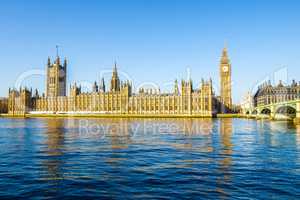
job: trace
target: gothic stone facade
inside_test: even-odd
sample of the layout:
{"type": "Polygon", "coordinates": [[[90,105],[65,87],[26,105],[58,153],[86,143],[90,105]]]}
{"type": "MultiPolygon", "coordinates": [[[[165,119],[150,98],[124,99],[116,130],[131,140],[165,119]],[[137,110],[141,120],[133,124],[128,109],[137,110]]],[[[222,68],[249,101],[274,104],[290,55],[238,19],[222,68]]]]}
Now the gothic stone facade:
{"type": "MultiPolygon", "coordinates": [[[[137,93],[133,93],[132,89],[132,85],[129,81],[121,82],[118,76],[116,64],[113,69],[112,77],[110,83],[110,90],[106,91],[104,79],[102,79],[99,85],[95,82],[92,92],[82,92],[80,87],[75,84],[70,87],[70,93],[68,97],[66,94],[66,85],[67,63],[65,59],[63,66],[60,62],[58,55],[53,64],[48,58],[47,70],[46,95],[39,95],[38,91],[33,92],[27,88],[23,88],[18,90],[14,89],[9,89],[8,110],[9,114],[16,115],[21,115],[29,113],[44,114],[58,114],[62,113],[71,114],[99,114],[138,115],[179,115],[202,116],[213,116],[216,112],[216,99],[213,90],[211,80],[207,81],[202,80],[199,88],[194,88],[191,80],[183,80],[179,84],[176,79],[174,85],[174,91],[171,93],[162,93],[158,90],[152,90],[141,88],[137,93]]],[[[221,60],[222,80],[227,84],[231,79],[231,66],[225,49],[221,60]]],[[[231,105],[231,89],[229,90],[227,85],[227,89],[222,89],[222,99],[228,106],[231,105]]]]}
{"type": "Polygon", "coordinates": [[[270,82],[265,83],[260,86],[259,87],[254,96],[254,105],[255,107],[260,106],[277,103],[284,102],[292,100],[297,100],[295,99],[300,98],[300,83],[296,83],[294,80],[291,85],[283,85],[281,80],[277,86],[273,86],[270,82]]]}
{"type": "Polygon", "coordinates": [[[0,98],[0,113],[7,113],[8,111],[8,99],[6,98],[0,98]]]}
{"type": "Polygon", "coordinates": [[[231,86],[232,82],[231,77],[231,65],[230,60],[228,56],[227,50],[228,49],[224,48],[222,54],[222,56],[220,62],[220,70],[219,68],[220,76],[220,95],[221,95],[219,99],[221,108],[220,112],[232,112],[233,108],[232,103],[232,95],[231,86]]]}
{"type": "Polygon", "coordinates": [[[10,91],[9,102],[9,113],[12,114],[20,115],[28,113],[66,113],[73,114],[77,113],[112,114],[138,114],[142,115],[153,114],[167,114],[190,115],[212,116],[213,112],[213,98],[214,96],[211,81],[203,82],[201,86],[198,90],[193,90],[191,81],[181,81],[181,92],[169,94],[161,94],[157,91],[153,92],[149,90],[141,89],[138,94],[132,93],[132,86],[129,82],[123,83],[117,91],[95,91],[88,93],[81,92],[81,88],[75,85],[71,87],[71,92],[70,96],[64,96],[50,97],[35,95],[37,94],[32,95],[32,91],[25,88],[20,91],[12,90],[10,91]]]}

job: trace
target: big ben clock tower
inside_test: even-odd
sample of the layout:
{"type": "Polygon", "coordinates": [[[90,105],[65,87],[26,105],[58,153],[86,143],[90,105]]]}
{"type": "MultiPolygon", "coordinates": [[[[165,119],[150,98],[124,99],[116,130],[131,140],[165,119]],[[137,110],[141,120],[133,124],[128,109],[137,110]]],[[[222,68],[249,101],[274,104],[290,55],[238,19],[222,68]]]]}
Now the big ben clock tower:
{"type": "Polygon", "coordinates": [[[224,48],[223,50],[221,59],[220,64],[220,80],[221,85],[220,86],[221,90],[220,93],[221,97],[220,98],[222,106],[222,112],[228,112],[231,110],[232,106],[232,101],[231,82],[231,66],[230,61],[228,57],[227,50],[227,48],[224,48]]]}

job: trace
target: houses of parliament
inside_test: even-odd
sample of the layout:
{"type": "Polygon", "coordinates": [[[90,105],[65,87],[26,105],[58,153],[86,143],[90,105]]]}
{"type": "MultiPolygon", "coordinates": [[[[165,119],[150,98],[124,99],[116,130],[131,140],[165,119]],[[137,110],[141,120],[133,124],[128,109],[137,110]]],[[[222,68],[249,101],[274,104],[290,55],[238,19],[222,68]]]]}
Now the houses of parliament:
{"type": "Polygon", "coordinates": [[[111,80],[108,88],[103,77],[99,83],[95,82],[92,91],[84,93],[76,83],[70,86],[69,95],[67,95],[67,60],[62,61],[58,54],[53,62],[48,58],[47,66],[46,93],[41,95],[37,90],[33,91],[27,88],[13,89],[9,89],[9,94],[7,102],[7,110],[9,115],[42,114],[87,114],[100,115],[155,116],[188,116],[211,117],[220,112],[229,112],[232,107],[231,90],[231,66],[226,47],[222,52],[219,69],[220,71],[220,96],[216,96],[213,89],[212,80],[204,81],[203,78],[198,88],[193,87],[192,79],[188,80],[174,81],[174,90],[170,93],[162,93],[158,90],[151,90],[143,88],[139,88],[137,93],[133,91],[132,83],[128,81],[120,81],[116,64],[114,65],[111,80]]]}

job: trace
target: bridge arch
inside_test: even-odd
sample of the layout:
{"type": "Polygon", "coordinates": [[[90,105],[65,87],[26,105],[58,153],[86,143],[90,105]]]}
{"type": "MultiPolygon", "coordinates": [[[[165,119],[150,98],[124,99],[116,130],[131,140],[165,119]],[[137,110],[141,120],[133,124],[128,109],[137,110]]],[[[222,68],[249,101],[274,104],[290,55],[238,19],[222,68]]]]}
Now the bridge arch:
{"type": "Polygon", "coordinates": [[[296,113],[297,113],[295,108],[292,106],[288,105],[284,105],[279,107],[276,109],[276,114],[281,114],[292,118],[296,117],[296,113]]]}
{"type": "Polygon", "coordinates": [[[253,113],[251,114],[255,115],[259,112],[256,110],[255,110],[251,112],[253,113]]]}
{"type": "Polygon", "coordinates": [[[271,110],[269,108],[266,108],[262,109],[262,110],[260,114],[269,115],[271,114],[271,110]]]}

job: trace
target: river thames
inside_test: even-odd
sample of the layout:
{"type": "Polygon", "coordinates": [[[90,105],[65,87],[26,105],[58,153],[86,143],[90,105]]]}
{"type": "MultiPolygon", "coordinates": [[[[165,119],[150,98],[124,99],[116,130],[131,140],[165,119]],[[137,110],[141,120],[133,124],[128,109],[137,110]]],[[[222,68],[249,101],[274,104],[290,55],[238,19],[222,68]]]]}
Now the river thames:
{"type": "Polygon", "coordinates": [[[241,119],[9,119],[1,118],[0,126],[0,198],[6,198],[21,197],[25,198],[34,197],[38,199],[65,198],[73,199],[77,197],[115,199],[213,199],[300,199],[300,127],[284,122],[276,122],[241,119]]]}

